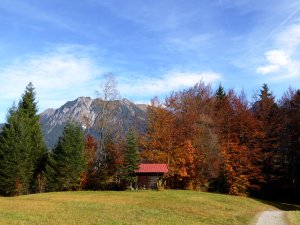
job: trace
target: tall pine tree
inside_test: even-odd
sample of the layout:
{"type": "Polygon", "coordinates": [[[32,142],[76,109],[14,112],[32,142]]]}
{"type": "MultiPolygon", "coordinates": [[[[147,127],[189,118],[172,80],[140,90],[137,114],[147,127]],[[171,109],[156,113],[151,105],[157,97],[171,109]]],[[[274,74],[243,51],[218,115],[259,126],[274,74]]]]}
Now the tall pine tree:
{"type": "Polygon", "coordinates": [[[38,113],[37,103],[35,99],[36,94],[32,83],[30,82],[27,86],[25,92],[22,96],[22,98],[19,103],[18,112],[25,121],[28,132],[29,140],[28,146],[29,146],[27,150],[29,158],[28,159],[28,174],[30,182],[30,187],[32,192],[36,192],[39,188],[37,184],[37,178],[41,175],[42,171],[40,169],[42,155],[46,152],[46,148],[42,132],[41,131],[41,127],[39,121],[41,116],[37,115],[37,111],[38,113]]]}
{"type": "Polygon", "coordinates": [[[300,203],[300,198],[299,194],[300,190],[300,130],[300,90],[295,91],[291,91],[283,100],[281,108],[284,116],[283,122],[284,130],[282,133],[281,148],[282,160],[281,158],[282,167],[284,168],[283,175],[279,181],[279,184],[276,189],[280,188],[280,197],[286,201],[287,200],[291,202],[300,203]]]}
{"type": "Polygon", "coordinates": [[[223,86],[220,84],[222,83],[220,83],[218,88],[216,92],[215,93],[216,98],[219,100],[223,100],[225,98],[226,94],[226,93],[223,86]]]}
{"type": "Polygon", "coordinates": [[[280,137],[282,132],[281,121],[282,120],[278,106],[276,102],[275,103],[275,98],[269,90],[267,84],[263,84],[261,91],[260,89],[259,99],[254,103],[253,107],[254,115],[258,121],[258,125],[257,130],[260,134],[257,138],[257,142],[261,150],[261,160],[257,160],[260,162],[262,169],[262,173],[264,177],[264,183],[263,188],[260,192],[263,198],[267,198],[270,196],[277,194],[273,192],[277,182],[280,177],[281,165],[277,160],[280,155],[279,146],[280,148],[280,137]]]}
{"type": "Polygon", "coordinates": [[[32,83],[29,83],[17,107],[13,106],[8,115],[6,124],[1,135],[0,146],[0,191],[2,195],[14,195],[30,193],[35,191],[34,181],[37,174],[37,167],[39,159],[45,151],[45,145],[43,140],[43,136],[40,129],[39,118],[37,114],[37,104],[35,100],[35,92],[32,83]]]}
{"type": "Polygon", "coordinates": [[[84,154],[84,136],[82,131],[79,126],[77,126],[71,122],[67,122],[62,135],[59,139],[58,143],[52,154],[50,154],[48,160],[48,165],[46,166],[47,182],[48,180],[47,187],[48,191],[59,191],[76,190],[81,189],[80,184],[82,174],[86,171],[86,160],[84,154]]]}
{"type": "Polygon", "coordinates": [[[28,133],[28,129],[24,120],[17,111],[16,107],[14,105],[10,110],[7,117],[7,121],[5,125],[1,134],[0,141],[0,191],[1,195],[11,196],[29,193],[30,176],[28,176],[28,172],[32,174],[32,170],[30,170],[28,161],[29,157],[29,153],[28,152],[30,139],[28,133]]]}
{"type": "Polygon", "coordinates": [[[129,184],[129,188],[132,189],[133,189],[133,184],[136,180],[135,172],[138,168],[139,163],[139,159],[137,150],[137,146],[134,134],[132,130],[130,130],[127,136],[127,143],[125,148],[125,152],[123,168],[123,179],[125,179],[129,184]]]}

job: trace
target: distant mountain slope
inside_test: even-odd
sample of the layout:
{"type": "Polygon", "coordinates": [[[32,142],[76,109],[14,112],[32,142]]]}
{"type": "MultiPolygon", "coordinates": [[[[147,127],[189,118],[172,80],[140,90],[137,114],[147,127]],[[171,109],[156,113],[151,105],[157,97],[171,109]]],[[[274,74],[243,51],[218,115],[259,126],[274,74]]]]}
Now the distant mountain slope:
{"type": "MultiPolygon", "coordinates": [[[[53,148],[57,142],[58,138],[62,133],[65,123],[69,120],[79,123],[86,133],[91,133],[96,139],[99,134],[97,123],[99,122],[99,115],[101,104],[98,103],[104,100],[98,99],[93,99],[89,97],[80,97],[72,101],[66,103],[58,109],[48,109],[41,113],[41,117],[40,121],[42,125],[42,130],[45,137],[45,141],[48,148],[53,148]]],[[[142,132],[146,130],[146,122],[147,118],[146,111],[147,106],[139,104],[138,106],[126,99],[110,102],[110,107],[112,107],[114,112],[108,127],[114,127],[116,132],[123,134],[125,134],[129,127],[134,127],[142,132]]]]}

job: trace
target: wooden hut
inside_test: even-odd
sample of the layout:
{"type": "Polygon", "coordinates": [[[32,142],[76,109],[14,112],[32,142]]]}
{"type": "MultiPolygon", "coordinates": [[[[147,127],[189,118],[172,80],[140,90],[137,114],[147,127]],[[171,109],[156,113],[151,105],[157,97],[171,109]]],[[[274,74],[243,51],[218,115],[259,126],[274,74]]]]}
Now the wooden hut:
{"type": "Polygon", "coordinates": [[[156,189],[157,187],[157,183],[158,179],[162,179],[163,176],[168,172],[168,168],[167,164],[140,164],[139,167],[139,169],[135,171],[136,177],[137,175],[137,187],[140,189],[144,189],[142,188],[149,189],[156,189]]]}

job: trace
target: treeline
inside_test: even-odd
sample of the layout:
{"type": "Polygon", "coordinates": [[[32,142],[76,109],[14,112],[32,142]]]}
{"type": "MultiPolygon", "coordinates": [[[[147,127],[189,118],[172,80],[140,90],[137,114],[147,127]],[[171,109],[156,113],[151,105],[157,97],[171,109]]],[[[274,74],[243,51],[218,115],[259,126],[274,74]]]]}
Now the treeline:
{"type": "Polygon", "coordinates": [[[234,90],[230,90],[226,93],[221,85],[215,92],[211,87],[202,83],[198,83],[192,88],[171,94],[162,101],[156,98],[153,99],[148,109],[148,130],[141,143],[144,149],[141,155],[145,161],[151,162],[168,163],[170,170],[167,179],[167,183],[170,188],[188,189],[220,192],[235,195],[251,195],[259,198],[299,202],[300,180],[300,90],[290,90],[277,102],[265,83],[251,104],[247,99],[244,93],[237,94],[234,90]]]}
{"type": "MultiPolygon", "coordinates": [[[[166,163],[169,167],[169,173],[165,176],[167,188],[199,190],[226,193],[234,195],[249,195],[264,199],[299,202],[300,176],[300,90],[288,90],[281,99],[277,102],[265,83],[252,102],[248,101],[244,93],[237,94],[234,90],[225,91],[221,85],[215,90],[201,82],[188,89],[172,93],[162,101],[155,97],[148,107],[148,121],[147,132],[142,134],[131,128],[126,136],[118,134],[118,127],[107,127],[115,109],[108,104],[114,99],[106,99],[100,101],[99,130],[99,141],[89,135],[84,135],[82,128],[70,121],[66,124],[63,133],[54,149],[50,150],[46,149],[40,127],[33,85],[28,85],[18,105],[9,110],[6,123],[0,135],[0,194],[7,196],[49,191],[121,189],[129,186],[133,189],[135,181],[134,171],[140,162],[149,163],[166,163]]],[[[115,96],[114,82],[109,81],[104,89],[105,96],[115,96]]]]}

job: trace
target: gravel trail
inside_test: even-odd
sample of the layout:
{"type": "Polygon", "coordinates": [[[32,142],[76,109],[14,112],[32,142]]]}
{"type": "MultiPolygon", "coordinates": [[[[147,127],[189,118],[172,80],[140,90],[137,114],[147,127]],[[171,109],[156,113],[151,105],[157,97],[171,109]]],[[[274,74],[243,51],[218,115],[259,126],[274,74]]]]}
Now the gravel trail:
{"type": "Polygon", "coordinates": [[[287,225],[284,218],[284,212],[282,211],[276,210],[274,211],[266,211],[262,212],[256,224],[257,225],[287,225]]]}

